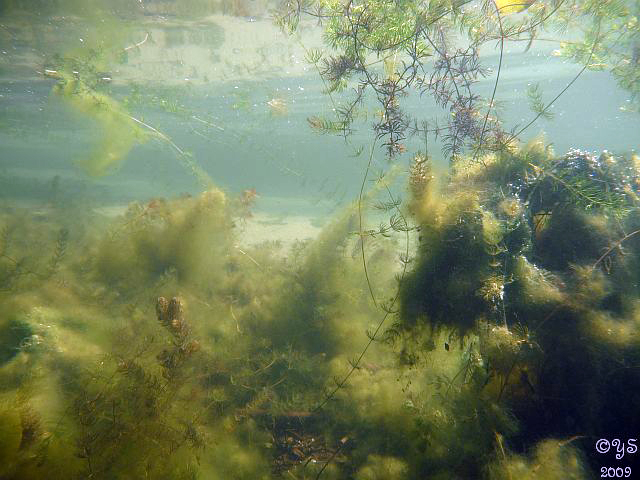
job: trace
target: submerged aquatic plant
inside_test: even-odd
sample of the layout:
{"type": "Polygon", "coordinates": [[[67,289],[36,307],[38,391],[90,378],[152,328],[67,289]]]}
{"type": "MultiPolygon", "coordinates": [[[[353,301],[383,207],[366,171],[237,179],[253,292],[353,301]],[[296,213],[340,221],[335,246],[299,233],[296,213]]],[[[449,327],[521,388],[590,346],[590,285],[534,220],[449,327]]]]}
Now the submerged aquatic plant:
{"type": "Polygon", "coordinates": [[[165,349],[157,357],[164,370],[163,375],[169,380],[188,358],[195,352],[199,350],[199,342],[192,339],[191,330],[187,322],[184,317],[184,308],[180,299],[173,297],[169,302],[163,297],[159,297],[156,303],[156,313],[158,320],[174,337],[174,344],[172,350],[165,349]]]}
{"type": "Polygon", "coordinates": [[[523,193],[531,203],[530,208],[536,212],[540,211],[549,212],[554,209],[565,208],[570,204],[586,210],[600,210],[619,217],[625,216],[633,205],[638,183],[638,171],[623,157],[617,158],[606,151],[598,158],[586,152],[572,150],[562,158],[547,166],[530,165],[534,172],[528,186],[523,189],[523,193]]]}
{"type": "MultiPolygon", "coordinates": [[[[246,190],[233,202],[218,188],[194,196],[132,204],[125,215],[81,234],[46,218],[49,247],[39,249],[32,218],[23,224],[9,213],[0,254],[0,267],[10,280],[1,287],[0,335],[7,340],[0,372],[0,476],[10,478],[75,477],[268,479],[276,477],[354,479],[463,478],[587,478],[587,461],[597,461],[590,439],[635,434],[638,425],[628,415],[639,407],[628,389],[639,387],[638,294],[638,165],[626,158],[573,151],[556,157],[540,141],[519,149],[512,133],[505,132],[496,112],[499,77],[490,98],[478,97],[473,83],[486,74],[479,54],[482,44],[496,40],[503,54],[506,41],[535,41],[538,30],[575,11],[596,16],[580,54],[586,70],[601,54],[612,12],[623,12],[612,2],[608,12],[593,2],[539,2],[484,1],[476,11],[467,2],[289,2],[281,20],[292,27],[304,11],[323,22],[332,52],[309,52],[332,96],[356,82],[350,102],[336,106],[337,120],[309,117],[311,128],[348,137],[364,108],[364,95],[373,95],[381,108],[372,129],[372,142],[358,200],[314,241],[298,243],[285,258],[277,245],[243,246],[237,220],[250,216],[256,191],[246,190]],[[399,158],[413,133],[425,136],[425,152],[411,154],[407,203],[392,186],[393,171],[378,174],[372,192],[366,190],[379,146],[390,160],[399,158]],[[432,96],[448,116],[441,126],[410,117],[403,103],[409,90],[432,96]],[[435,182],[427,139],[442,137],[452,168],[442,187],[435,182]],[[389,218],[371,229],[364,222],[370,204],[389,218]],[[470,45],[459,45],[450,33],[461,28],[470,45]]],[[[549,114],[540,91],[530,91],[536,118],[549,114]]],[[[100,90],[85,78],[75,86],[89,96],[100,90]]],[[[75,88],[73,75],[58,86],[75,88]]],[[[130,117],[148,135],[155,130],[130,117]]],[[[97,163],[110,169],[109,156],[97,163]]]]}
{"type": "Polygon", "coordinates": [[[109,173],[119,166],[134,145],[144,140],[145,135],[140,127],[123,109],[118,103],[106,95],[98,92],[91,88],[83,81],[68,74],[61,75],[61,79],[54,89],[54,92],[62,97],[77,111],[89,116],[97,122],[102,139],[94,147],[90,154],[78,160],[78,165],[90,175],[95,176],[101,176],[109,173]]]}
{"type": "MultiPolygon", "coordinates": [[[[336,123],[349,127],[357,117],[356,112],[363,109],[363,97],[370,92],[382,110],[372,127],[389,157],[393,158],[404,151],[404,141],[408,135],[419,133],[442,138],[444,156],[452,158],[470,150],[478,162],[483,154],[504,148],[514,141],[514,135],[505,133],[496,114],[496,104],[505,44],[526,39],[533,43],[538,32],[568,24],[581,15],[593,18],[593,26],[585,35],[584,42],[566,43],[562,45],[580,46],[581,56],[568,48],[561,54],[572,58],[584,66],[576,78],[587,68],[595,68],[594,56],[621,55],[608,39],[616,31],[630,42],[637,29],[632,10],[618,4],[611,10],[600,8],[591,2],[528,2],[517,5],[486,0],[476,5],[468,1],[438,2],[409,1],[398,3],[383,1],[343,4],[320,0],[311,2],[285,1],[276,18],[281,27],[294,31],[305,16],[316,18],[324,28],[327,47],[334,53],[328,54],[315,49],[307,57],[309,62],[315,65],[330,94],[343,90],[351,83],[355,85],[352,100],[339,105],[335,99],[336,123]],[[410,92],[431,96],[448,115],[444,125],[438,125],[433,118],[413,118],[401,107],[401,99],[410,92]],[[483,65],[479,51],[483,45],[497,40],[500,52],[493,92],[489,98],[481,98],[475,90],[475,83],[490,73],[483,65]],[[462,32],[463,43],[453,39],[453,32],[462,32]],[[432,126],[417,126],[427,119],[432,126]],[[622,29],[620,21],[629,23],[622,29]],[[525,10],[527,14],[511,15],[525,10]]],[[[538,86],[532,86],[528,92],[536,118],[549,116],[549,107],[566,89],[545,106],[538,86]]],[[[517,131],[517,138],[533,121],[517,131]]],[[[630,92],[638,89],[627,82],[630,92]]]]}
{"type": "MultiPolygon", "coordinates": [[[[364,106],[364,97],[371,94],[381,108],[372,127],[374,137],[362,187],[367,181],[376,145],[383,148],[390,161],[406,151],[405,141],[409,135],[421,134],[427,140],[430,136],[441,139],[445,155],[454,165],[466,151],[471,154],[471,162],[486,166],[487,156],[493,152],[508,155],[513,152],[519,136],[541,117],[548,118],[550,106],[568,89],[587,68],[593,68],[593,60],[606,46],[606,38],[614,29],[617,15],[629,17],[629,10],[606,11],[589,2],[528,2],[518,5],[500,1],[486,0],[476,4],[467,1],[441,2],[394,2],[380,1],[344,4],[321,0],[306,2],[284,1],[276,18],[280,26],[293,33],[305,16],[315,18],[323,28],[328,53],[317,50],[308,51],[307,60],[316,67],[334,106],[337,118],[333,121],[315,117],[309,119],[310,126],[323,133],[335,132],[347,137],[364,106]],[[583,67],[550,103],[544,104],[539,88],[532,87],[529,92],[534,118],[524,126],[505,131],[497,113],[498,92],[506,42],[528,39],[528,50],[539,31],[570,23],[577,10],[594,20],[582,43],[585,55],[577,59],[583,67]],[[438,125],[436,119],[408,115],[402,104],[402,99],[411,93],[431,96],[447,114],[446,123],[438,125]],[[495,40],[499,49],[499,58],[491,96],[483,98],[475,91],[475,82],[489,74],[479,54],[482,46],[495,40]],[[343,103],[338,103],[335,94],[345,89],[353,84],[353,94],[343,103]],[[452,32],[460,32],[464,41],[454,40],[452,32]]],[[[502,293],[486,286],[507,283],[505,273],[491,272],[501,265],[506,269],[506,261],[500,258],[510,249],[498,240],[478,254],[487,264],[469,276],[485,278],[484,287],[474,287],[484,301],[502,300],[502,293]]],[[[451,242],[462,241],[461,254],[475,251],[465,240],[472,224],[480,229],[479,219],[488,213],[478,206],[470,207],[477,215],[465,211],[457,221],[460,232],[454,226],[444,239],[451,242]]],[[[591,205],[608,202],[589,190],[594,184],[571,185],[567,179],[558,179],[568,190],[580,195],[591,205]]],[[[451,298],[452,292],[446,289],[421,303],[438,302],[461,308],[470,303],[466,294],[457,301],[451,298]]],[[[512,239],[525,233],[516,209],[507,227],[512,239]]],[[[400,213],[390,219],[390,229],[408,232],[413,229],[400,213]]],[[[451,258],[445,253],[440,262],[426,267],[437,272],[447,272],[451,258]]],[[[371,284],[363,247],[362,262],[373,303],[378,306],[371,284]]],[[[358,200],[361,242],[368,233],[362,226],[362,189],[358,200]]],[[[412,206],[411,210],[425,219],[428,202],[422,200],[421,207],[412,206]]],[[[397,294],[389,306],[379,302],[386,315],[393,312],[397,294]]],[[[509,247],[520,251],[526,248],[522,237],[509,247]]],[[[437,315],[449,316],[452,312],[442,304],[437,315]]],[[[469,317],[463,331],[473,329],[474,321],[469,317]]],[[[359,366],[361,355],[347,377],[359,366]]],[[[457,272],[449,272],[452,278],[460,279],[457,272]]],[[[377,230],[381,234],[388,232],[386,227],[377,230]]],[[[370,340],[375,340],[379,325],[370,340]]]]}

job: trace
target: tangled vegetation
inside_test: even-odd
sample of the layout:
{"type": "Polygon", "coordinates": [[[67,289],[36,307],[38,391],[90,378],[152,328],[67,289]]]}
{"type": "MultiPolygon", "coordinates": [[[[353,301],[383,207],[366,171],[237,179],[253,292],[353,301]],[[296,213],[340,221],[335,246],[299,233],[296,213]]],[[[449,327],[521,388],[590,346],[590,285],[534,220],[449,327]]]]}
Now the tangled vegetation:
{"type": "Polygon", "coordinates": [[[349,134],[354,123],[366,108],[365,99],[369,94],[381,108],[372,129],[390,159],[406,151],[405,140],[412,135],[440,138],[444,155],[453,158],[469,151],[478,162],[484,154],[509,148],[538,118],[550,116],[549,108],[567,89],[545,104],[539,85],[530,85],[528,92],[534,116],[530,123],[505,130],[497,111],[502,63],[507,43],[527,41],[527,49],[542,35],[550,34],[559,47],[555,54],[568,58],[583,66],[567,88],[587,69],[610,71],[630,94],[636,106],[640,84],[638,80],[638,3],[615,0],[602,2],[554,0],[516,3],[505,0],[487,0],[476,2],[465,0],[341,2],[326,0],[286,0],[275,18],[284,29],[294,32],[304,16],[315,18],[323,28],[327,50],[309,50],[308,61],[315,65],[325,84],[327,94],[332,94],[353,87],[351,98],[343,102],[334,101],[336,119],[313,118],[309,123],[319,131],[349,134]],[[496,68],[494,86],[490,97],[484,98],[476,92],[476,83],[491,72],[482,62],[481,51],[485,45],[498,42],[499,62],[496,68]],[[432,97],[446,114],[444,122],[431,113],[418,116],[409,114],[403,106],[403,99],[410,94],[432,97]],[[571,31],[571,40],[560,34],[553,35],[567,30],[571,31]]]}
{"type": "MultiPolygon", "coordinates": [[[[411,189],[411,215],[419,231],[415,258],[408,262],[395,304],[374,306],[361,265],[357,204],[349,208],[312,243],[295,245],[284,258],[273,243],[238,249],[237,205],[216,189],[195,198],[154,200],[146,206],[135,205],[106,229],[94,213],[70,219],[53,206],[43,221],[27,211],[3,212],[3,284],[2,349],[2,475],[7,478],[37,478],[45,472],[52,478],[141,478],[271,478],[285,475],[300,478],[535,478],[541,468],[547,478],[586,478],[596,459],[589,457],[594,437],[633,436],[636,426],[627,415],[639,407],[628,391],[638,386],[638,258],[640,224],[637,212],[639,170],[631,158],[573,152],[558,158],[539,140],[517,151],[485,158],[485,165],[460,161],[446,186],[415,177],[411,189]],[[583,178],[596,203],[577,202],[575,187],[562,176],[562,168],[572,162],[598,171],[583,178]],[[381,314],[389,320],[376,337],[372,329],[381,314]],[[375,337],[363,358],[354,356],[375,337]],[[499,191],[507,178],[513,189],[499,191]]],[[[366,262],[378,299],[397,291],[394,275],[395,240],[382,237],[366,262]]]]}
{"type": "MultiPolygon", "coordinates": [[[[574,151],[556,153],[542,136],[523,143],[521,137],[567,89],[549,101],[537,85],[527,91],[532,110],[530,123],[505,127],[496,111],[506,42],[533,42],[553,31],[560,40],[558,53],[577,62],[577,79],[585,69],[608,69],[638,104],[638,2],[561,0],[509,3],[505,1],[293,1],[283,3],[275,20],[293,32],[308,15],[323,27],[326,50],[307,50],[336,111],[336,118],[309,117],[308,123],[315,131],[342,135],[348,143],[359,120],[372,118],[368,95],[378,103],[359,197],[325,226],[317,238],[285,248],[271,241],[249,246],[240,243],[256,190],[236,196],[216,186],[190,155],[165,134],[129,111],[141,95],[136,91],[125,101],[115,101],[99,74],[127,51],[122,37],[96,34],[89,48],[52,55],[47,70],[55,97],[99,125],[102,136],[77,163],[90,176],[106,175],[118,167],[136,144],[154,138],[170,146],[205,188],[199,195],[134,202],[115,218],[63,201],[58,183],[41,210],[3,205],[0,215],[0,478],[343,479],[586,479],[615,460],[593,449],[598,438],[635,439],[639,425],[633,413],[640,410],[640,248],[640,161],[636,154],[574,151]],[[475,93],[476,82],[490,73],[482,64],[481,46],[497,42],[500,56],[489,98],[475,93]],[[411,95],[431,96],[445,116],[410,114],[404,102],[411,95]],[[410,157],[405,177],[392,167],[369,182],[379,151],[396,165],[410,157]],[[427,146],[439,140],[450,170],[437,177],[427,146]],[[424,140],[425,152],[408,151],[412,135],[424,140]],[[579,37],[563,41],[562,30],[578,28],[579,37]],[[383,222],[370,229],[371,208],[383,222]]],[[[118,1],[96,14],[129,26],[133,7],[118,1]]],[[[185,2],[197,12],[219,11],[219,3],[185,2]]],[[[93,15],[71,1],[66,7],[78,14],[93,15]]],[[[4,9],[22,11],[21,2],[6,2],[4,9]]],[[[638,469],[636,457],[626,458],[623,465],[638,469]]],[[[178,115],[184,113],[179,105],[164,105],[178,115]]]]}

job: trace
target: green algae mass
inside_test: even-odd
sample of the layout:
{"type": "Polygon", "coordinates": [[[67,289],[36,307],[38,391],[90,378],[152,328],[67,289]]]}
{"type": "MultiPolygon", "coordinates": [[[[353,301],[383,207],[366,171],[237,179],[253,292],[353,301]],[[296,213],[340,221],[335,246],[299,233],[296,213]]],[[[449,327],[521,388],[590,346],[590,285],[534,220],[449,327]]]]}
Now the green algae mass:
{"type": "Polygon", "coordinates": [[[133,147],[145,140],[146,134],[138,123],[111,97],[93,90],[80,80],[67,76],[54,87],[54,93],[63,98],[72,109],[79,114],[96,123],[100,133],[100,138],[95,143],[88,154],[76,160],[76,164],[89,175],[97,177],[111,173],[120,166],[133,147]]]}
{"type": "MultiPolygon", "coordinates": [[[[69,235],[63,255],[56,247],[60,218],[53,210],[36,219],[27,211],[4,212],[3,270],[15,280],[3,285],[2,338],[5,354],[1,367],[2,475],[7,478],[81,478],[278,478],[289,473],[299,478],[409,479],[414,478],[589,478],[592,436],[634,435],[627,413],[638,409],[636,397],[625,394],[639,379],[633,363],[639,354],[638,260],[636,187],[626,189],[615,216],[603,205],[566,207],[575,191],[562,183],[551,189],[546,169],[576,156],[555,157],[538,143],[487,159],[485,168],[459,162],[447,182],[423,184],[424,191],[414,193],[415,222],[421,227],[415,260],[400,287],[400,304],[379,343],[375,341],[348,380],[320,410],[316,409],[367,341],[366,333],[379,314],[370,302],[359,256],[344,255],[353,243],[358,208],[351,206],[312,243],[294,247],[285,260],[268,244],[238,249],[235,204],[216,188],[195,197],[153,200],[145,206],[134,204],[119,218],[106,222],[86,216],[64,223],[69,235]],[[534,222],[546,194],[554,198],[550,222],[540,233],[534,222]],[[562,225],[591,229],[578,250],[562,225]],[[13,237],[18,230],[23,238],[42,238],[51,246],[34,253],[30,243],[13,237]],[[496,194],[495,184],[510,177],[513,191],[496,194]],[[29,268],[17,271],[16,263],[29,256],[29,268]],[[537,191],[539,204],[527,200],[531,190],[537,191]],[[55,256],[56,271],[46,270],[55,256]]],[[[395,290],[388,254],[372,255],[367,265],[382,293],[395,290]]],[[[629,171],[630,159],[614,159],[634,186],[639,173],[629,171]]],[[[394,251],[392,239],[377,248],[394,251]]],[[[595,187],[612,179],[594,176],[595,187]]]]}
{"type": "MultiPolygon", "coordinates": [[[[75,163],[92,178],[115,173],[135,146],[153,137],[169,144],[206,188],[198,193],[136,201],[109,217],[88,205],[63,203],[58,188],[44,207],[0,205],[0,479],[309,479],[338,480],[487,479],[591,479],[606,464],[594,446],[599,438],[626,440],[629,469],[638,467],[631,440],[638,436],[640,403],[640,169],[637,156],[572,150],[557,155],[541,136],[523,145],[493,117],[493,98],[485,106],[446,97],[467,76],[482,42],[533,39],[541,22],[561,28],[576,11],[594,21],[585,34],[558,51],[589,69],[608,68],[633,96],[637,94],[637,5],[626,2],[527,2],[528,8],[500,16],[498,3],[484,1],[477,12],[462,9],[467,1],[321,2],[284,3],[276,20],[294,31],[303,12],[322,18],[327,52],[308,52],[332,96],[345,89],[354,76],[366,76],[354,95],[371,86],[384,106],[374,125],[375,139],[358,199],[335,214],[315,238],[284,247],[274,242],[247,245],[245,231],[256,189],[237,195],[213,184],[191,156],[164,134],[127,110],[145,102],[132,96],[127,103],[98,81],[97,73],[116,64],[123,55],[128,18],[149,2],[115,2],[112,8],[86,13],[96,2],[53,2],[52,12],[84,16],[104,26],[87,36],[88,48],[69,47],[60,55],[51,54],[54,97],[99,128],[98,140],[75,163]],[[401,110],[399,83],[411,66],[397,56],[407,53],[416,62],[436,57],[450,60],[435,66],[437,104],[447,106],[448,135],[438,128],[449,169],[437,176],[428,153],[413,153],[407,176],[382,171],[371,187],[369,175],[378,146],[392,162],[405,152],[410,123],[401,110]],[[464,31],[473,46],[447,55],[444,30],[464,31]],[[367,230],[372,204],[390,218],[367,230]],[[430,43],[420,35],[437,31],[442,38],[430,43]],[[500,37],[489,31],[500,22],[500,37]],[[397,185],[408,199],[397,198],[397,185]]],[[[307,122],[319,132],[348,134],[364,100],[357,97],[351,108],[335,104],[336,121],[311,116],[307,122]]],[[[159,3],[168,15],[247,11],[245,3],[196,1],[159,3]]],[[[46,7],[42,2],[4,2],[3,13],[46,7]]],[[[536,118],[549,116],[539,92],[533,92],[536,118]]],[[[173,103],[165,109],[189,117],[189,108],[173,103]]]]}

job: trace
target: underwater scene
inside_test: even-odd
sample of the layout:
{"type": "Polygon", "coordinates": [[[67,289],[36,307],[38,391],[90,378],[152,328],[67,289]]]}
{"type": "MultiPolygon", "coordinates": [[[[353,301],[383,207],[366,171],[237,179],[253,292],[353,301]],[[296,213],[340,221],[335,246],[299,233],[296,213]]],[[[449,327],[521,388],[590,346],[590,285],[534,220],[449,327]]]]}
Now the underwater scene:
{"type": "Polygon", "coordinates": [[[490,480],[640,478],[640,122],[640,0],[0,0],[0,479],[325,480],[490,480]]]}

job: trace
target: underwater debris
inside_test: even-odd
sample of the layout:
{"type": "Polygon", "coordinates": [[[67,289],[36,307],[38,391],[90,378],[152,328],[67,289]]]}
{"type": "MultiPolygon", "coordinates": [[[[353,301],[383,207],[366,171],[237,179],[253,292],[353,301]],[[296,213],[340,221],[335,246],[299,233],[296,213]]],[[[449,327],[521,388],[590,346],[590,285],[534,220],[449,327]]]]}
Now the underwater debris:
{"type": "Polygon", "coordinates": [[[286,100],[282,98],[276,97],[266,102],[266,103],[270,110],[272,116],[286,116],[288,113],[288,106],[286,100]]]}
{"type": "Polygon", "coordinates": [[[330,460],[336,462],[343,462],[347,459],[343,456],[336,456],[333,451],[327,447],[322,435],[309,433],[299,433],[295,430],[291,428],[277,430],[273,437],[273,442],[275,449],[275,456],[273,462],[273,472],[278,475],[293,469],[298,465],[316,464],[325,463],[330,460]]]}

